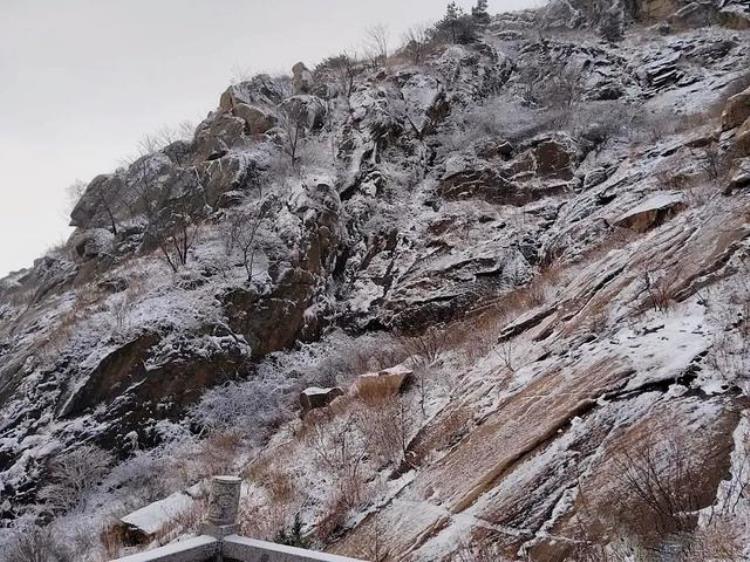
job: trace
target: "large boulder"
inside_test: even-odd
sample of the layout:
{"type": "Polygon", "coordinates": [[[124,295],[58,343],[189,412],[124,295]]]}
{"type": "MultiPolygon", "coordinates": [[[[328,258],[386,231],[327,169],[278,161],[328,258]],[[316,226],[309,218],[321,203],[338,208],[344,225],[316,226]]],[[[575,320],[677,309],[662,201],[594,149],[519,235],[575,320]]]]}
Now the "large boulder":
{"type": "Polygon", "coordinates": [[[382,370],[378,372],[367,373],[359,376],[353,384],[350,390],[350,394],[356,397],[366,398],[375,395],[382,397],[395,396],[404,391],[407,386],[412,382],[414,374],[413,370],[401,365],[382,370]]]}
{"type": "Polygon", "coordinates": [[[77,256],[83,260],[93,259],[111,253],[113,249],[114,237],[113,233],[108,230],[101,228],[93,228],[93,229],[78,231],[70,238],[70,244],[74,249],[77,256]]]}
{"type": "Polygon", "coordinates": [[[750,116],[750,87],[743,91],[729,98],[725,106],[722,116],[722,130],[726,131],[742,125],[750,116]]]}
{"type": "Polygon", "coordinates": [[[230,148],[236,145],[242,140],[246,126],[245,120],[227,113],[218,113],[213,115],[201,124],[196,132],[195,145],[196,158],[198,162],[217,159],[226,155],[230,148]]]}
{"type": "Polygon", "coordinates": [[[314,80],[312,72],[308,69],[304,63],[299,62],[292,67],[293,76],[293,91],[295,95],[305,94],[309,94],[313,93],[314,85],[314,80]]]}
{"type": "Polygon", "coordinates": [[[642,233],[658,226],[687,207],[682,195],[680,193],[664,192],[655,194],[633,208],[623,214],[614,221],[614,225],[622,228],[626,228],[637,232],[642,233]]]}

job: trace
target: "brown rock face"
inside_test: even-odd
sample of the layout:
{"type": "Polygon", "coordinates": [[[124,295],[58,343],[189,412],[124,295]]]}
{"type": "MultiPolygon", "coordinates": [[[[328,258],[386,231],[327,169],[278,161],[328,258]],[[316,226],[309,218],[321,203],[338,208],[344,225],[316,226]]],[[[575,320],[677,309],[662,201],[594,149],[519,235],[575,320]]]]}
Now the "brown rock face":
{"type": "Polygon", "coordinates": [[[742,125],[750,116],[750,87],[745,90],[729,98],[722,115],[722,129],[726,131],[742,125]]]}
{"type": "Polygon", "coordinates": [[[243,334],[252,348],[254,358],[258,358],[270,353],[284,349],[293,344],[302,334],[306,325],[304,315],[312,299],[315,283],[315,276],[301,268],[289,269],[273,293],[267,297],[263,297],[252,291],[241,289],[234,290],[224,298],[225,306],[232,331],[243,334]]]}
{"type": "Polygon", "coordinates": [[[256,135],[265,133],[276,125],[277,119],[273,114],[258,107],[242,103],[238,103],[235,107],[233,112],[235,116],[244,120],[246,124],[246,132],[251,135],[256,135]]]}
{"type": "Polygon", "coordinates": [[[220,114],[209,122],[200,127],[196,134],[196,159],[199,161],[212,160],[224,156],[230,147],[237,144],[241,140],[244,133],[246,124],[244,120],[229,114],[220,114]]]}
{"type": "Polygon", "coordinates": [[[652,196],[639,205],[624,214],[617,219],[614,224],[623,228],[627,228],[636,232],[643,233],[662,224],[687,207],[681,196],[677,194],[662,193],[652,196]]]}
{"type": "Polygon", "coordinates": [[[729,183],[725,193],[730,194],[733,190],[744,188],[750,185],[750,157],[735,159],[730,171],[729,178],[729,183]]]}
{"type": "Polygon", "coordinates": [[[750,116],[740,128],[737,132],[736,136],[735,145],[738,151],[741,156],[750,156],[750,116]]]}

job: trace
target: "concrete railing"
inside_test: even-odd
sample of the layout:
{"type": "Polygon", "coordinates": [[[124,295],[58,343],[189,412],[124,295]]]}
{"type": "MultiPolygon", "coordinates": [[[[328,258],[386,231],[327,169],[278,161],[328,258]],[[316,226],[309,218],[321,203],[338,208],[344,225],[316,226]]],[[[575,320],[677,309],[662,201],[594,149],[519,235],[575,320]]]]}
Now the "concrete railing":
{"type": "Polygon", "coordinates": [[[238,528],[237,522],[241,483],[239,478],[221,476],[212,480],[208,517],[202,528],[204,535],[160,548],[138,554],[117,559],[111,562],[304,562],[365,562],[359,560],[254,540],[236,535],[238,528]]]}

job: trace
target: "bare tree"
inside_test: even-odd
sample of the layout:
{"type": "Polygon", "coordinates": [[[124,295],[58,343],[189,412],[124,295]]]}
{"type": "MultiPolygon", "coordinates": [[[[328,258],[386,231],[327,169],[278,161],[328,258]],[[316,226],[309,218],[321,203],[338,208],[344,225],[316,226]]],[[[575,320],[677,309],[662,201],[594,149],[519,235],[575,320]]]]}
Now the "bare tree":
{"type": "Polygon", "coordinates": [[[417,25],[410,28],[405,34],[403,39],[404,43],[403,51],[409,56],[415,65],[419,65],[423,62],[428,50],[429,44],[432,38],[431,27],[426,25],[417,25]]]}
{"type": "Polygon", "coordinates": [[[361,71],[360,66],[356,52],[351,54],[345,52],[334,59],[330,61],[332,70],[339,87],[341,94],[345,99],[350,114],[352,110],[351,103],[351,98],[354,91],[356,78],[361,71]]]}
{"type": "Polygon", "coordinates": [[[235,248],[239,250],[243,260],[243,265],[247,275],[248,282],[252,281],[254,277],[254,261],[258,246],[257,239],[259,230],[267,218],[270,208],[270,201],[267,200],[262,203],[258,209],[253,211],[243,210],[232,217],[230,221],[227,242],[227,253],[230,254],[235,248]]]}
{"type": "Polygon", "coordinates": [[[369,28],[366,32],[366,36],[365,51],[372,64],[377,67],[386,65],[389,54],[389,38],[390,34],[388,28],[382,24],[377,25],[369,28]]]}
{"type": "Polygon", "coordinates": [[[281,125],[286,134],[284,139],[283,150],[290,158],[292,167],[295,171],[298,170],[298,163],[301,146],[304,142],[305,135],[307,127],[307,114],[305,108],[302,104],[292,103],[284,107],[281,116],[281,125]]]}
{"type": "Polygon", "coordinates": [[[152,134],[145,136],[138,144],[138,151],[142,154],[150,154],[161,150],[173,143],[180,140],[188,140],[192,138],[196,127],[194,123],[186,120],[181,122],[174,126],[164,126],[152,134]]]}
{"type": "MultiPolygon", "coordinates": [[[[147,232],[160,251],[167,265],[175,272],[188,263],[191,252],[197,240],[197,236],[203,219],[205,206],[198,197],[194,197],[190,194],[175,193],[178,181],[166,186],[160,179],[162,171],[158,164],[149,156],[143,156],[134,162],[129,169],[130,177],[127,184],[128,200],[131,215],[143,214],[147,222],[147,232]]],[[[196,173],[192,171],[185,174],[196,173]]]]}
{"type": "Polygon", "coordinates": [[[157,227],[156,240],[163,257],[166,262],[175,273],[188,263],[190,254],[196,242],[201,222],[201,216],[190,202],[183,200],[178,203],[177,208],[170,210],[166,213],[162,213],[165,217],[157,227]]]}

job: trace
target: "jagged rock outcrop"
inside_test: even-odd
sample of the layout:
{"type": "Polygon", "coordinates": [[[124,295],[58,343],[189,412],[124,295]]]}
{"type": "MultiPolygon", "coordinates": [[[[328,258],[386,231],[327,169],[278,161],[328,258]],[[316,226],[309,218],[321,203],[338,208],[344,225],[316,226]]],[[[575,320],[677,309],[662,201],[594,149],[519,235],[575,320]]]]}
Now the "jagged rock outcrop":
{"type": "Polygon", "coordinates": [[[722,114],[722,126],[723,130],[730,130],[743,124],[750,116],[750,88],[736,94],[729,99],[722,114]]]}
{"type": "Polygon", "coordinates": [[[292,67],[293,79],[293,91],[295,95],[312,94],[314,87],[314,80],[312,72],[308,69],[304,63],[299,62],[292,67]]]}

